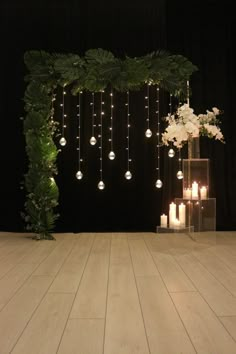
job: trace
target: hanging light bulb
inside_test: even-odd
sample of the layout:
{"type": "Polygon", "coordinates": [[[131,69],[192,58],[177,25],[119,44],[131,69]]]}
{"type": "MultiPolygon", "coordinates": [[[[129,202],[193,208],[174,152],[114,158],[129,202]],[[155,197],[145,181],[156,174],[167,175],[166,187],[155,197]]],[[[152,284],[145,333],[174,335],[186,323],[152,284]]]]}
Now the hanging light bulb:
{"type": "Polygon", "coordinates": [[[147,85],[147,92],[145,98],[146,102],[145,104],[145,108],[147,111],[146,119],[147,125],[147,130],[145,131],[145,135],[148,139],[149,138],[152,136],[152,132],[149,126],[150,116],[149,98],[149,87],[151,86],[151,82],[150,81],[147,85]]]}
{"type": "Polygon", "coordinates": [[[94,136],[90,138],[90,143],[91,145],[95,145],[97,142],[96,138],[94,136]]]}
{"type": "Polygon", "coordinates": [[[78,140],[78,148],[77,146],[78,154],[78,170],[76,174],[76,178],[79,180],[81,180],[83,178],[83,174],[81,170],[81,163],[83,160],[81,157],[81,99],[82,91],[80,91],[78,97],[78,103],[76,106],[78,109],[77,115],[78,121],[78,136],[76,137],[78,140]]]}
{"type": "Polygon", "coordinates": [[[110,160],[114,160],[115,158],[115,153],[112,151],[110,151],[108,156],[110,160]]]}
{"type": "Polygon", "coordinates": [[[62,109],[62,120],[61,125],[62,123],[62,128],[61,133],[62,137],[59,142],[61,146],[65,146],[67,143],[66,139],[64,138],[66,125],[65,123],[65,119],[67,116],[67,114],[65,114],[65,98],[66,92],[64,86],[62,92],[62,104],[61,102],[60,106],[62,109]]]}
{"type": "Polygon", "coordinates": [[[101,89],[100,96],[100,125],[99,123],[100,130],[100,134],[98,135],[99,139],[100,158],[100,180],[98,184],[98,188],[102,191],[105,187],[105,185],[103,181],[103,118],[104,114],[103,107],[104,104],[103,99],[103,95],[104,91],[102,90],[101,89]]]}
{"type": "Polygon", "coordinates": [[[110,145],[110,151],[108,155],[108,156],[110,160],[114,160],[116,156],[113,150],[113,112],[114,108],[113,99],[113,91],[111,88],[110,97],[110,128],[109,126],[110,135],[109,139],[110,145]]]}
{"type": "Polygon", "coordinates": [[[132,177],[132,173],[130,171],[130,162],[133,160],[130,157],[130,119],[129,102],[129,91],[127,91],[127,103],[125,104],[127,108],[127,138],[127,148],[126,146],[127,154],[127,170],[125,174],[125,178],[128,180],[130,180],[132,177]]]}
{"type": "Polygon", "coordinates": [[[179,179],[183,179],[183,173],[180,169],[177,173],[177,178],[179,179]]]}
{"type": "Polygon", "coordinates": [[[161,188],[163,185],[162,181],[159,179],[155,182],[157,183],[155,184],[157,188],[161,188]]]}
{"type": "Polygon", "coordinates": [[[99,181],[98,185],[98,189],[103,190],[105,187],[105,185],[103,181],[99,181]]]}
{"type": "Polygon", "coordinates": [[[76,177],[79,181],[80,180],[83,178],[83,173],[79,170],[78,172],[77,170],[76,177]]]}
{"type": "Polygon", "coordinates": [[[62,137],[59,142],[61,146],[65,146],[67,143],[66,139],[63,137],[62,137]]]}
{"type": "Polygon", "coordinates": [[[175,156],[175,151],[171,148],[170,150],[169,148],[168,155],[170,158],[171,158],[175,156]]]}
{"type": "Polygon", "coordinates": [[[145,135],[148,139],[149,138],[152,136],[152,131],[149,129],[147,129],[145,133],[145,135]]]}
{"type": "Polygon", "coordinates": [[[127,171],[125,174],[125,178],[128,180],[130,180],[132,177],[132,175],[130,171],[127,171]]]}

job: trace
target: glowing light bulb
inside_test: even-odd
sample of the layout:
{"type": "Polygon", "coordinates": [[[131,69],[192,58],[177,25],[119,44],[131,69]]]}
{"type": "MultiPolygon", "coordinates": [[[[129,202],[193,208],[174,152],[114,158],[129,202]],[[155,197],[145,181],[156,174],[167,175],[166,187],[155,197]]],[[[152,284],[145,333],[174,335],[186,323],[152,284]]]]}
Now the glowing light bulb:
{"type": "Polygon", "coordinates": [[[80,180],[83,178],[83,173],[81,171],[77,171],[76,176],[77,179],[80,180]]]}
{"type": "Polygon", "coordinates": [[[111,150],[108,156],[110,160],[114,160],[115,158],[115,153],[112,151],[111,150]]]}
{"type": "Polygon", "coordinates": [[[177,178],[179,179],[183,179],[183,173],[180,169],[177,173],[177,178]]]}
{"type": "Polygon", "coordinates": [[[95,145],[97,141],[95,137],[91,137],[90,139],[90,143],[91,145],[95,145]]]}
{"type": "Polygon", "coordinates": [[[171,148],[170,150],[169,148],[168,155],[170,158],[171,158],[175,156],[175,151],[171,148]]]}
{"type": "Polygon", "coordinates": [[[132,177],[132,175],[130,171],[127,171],[125,174],[125,178],[128,180],[130,180],[132,177]]]}
{"type": "Polygon", "coordinates": [[[98,189],[103,190],[105,187],[105,185],[103,181],[99,181],[98,185],[98,189]]]}
{"type": "Polygon", "coordinates": [[[66,139],[63,137],[62,137],[59,142],[61,146],[65,146],[67,143],[66,139]]]}
{"type": "Polygon", "coordinates": [[[51,184],[55,184],[55,181],[53,177],[50,177],[51,184]]]}
{"type": "Polygon", "coordinates": [[[152,136],[152,131],[149,129],[147,129],[145,133],[145,135],[148,139],[149,138],[152,136]]]}
{"type": "Polygon", "coordinates": [[[163,185],[162,181],[159,179],[155,182],[157,183],[155,184],[157,188],[161,188],[163,185]]]}

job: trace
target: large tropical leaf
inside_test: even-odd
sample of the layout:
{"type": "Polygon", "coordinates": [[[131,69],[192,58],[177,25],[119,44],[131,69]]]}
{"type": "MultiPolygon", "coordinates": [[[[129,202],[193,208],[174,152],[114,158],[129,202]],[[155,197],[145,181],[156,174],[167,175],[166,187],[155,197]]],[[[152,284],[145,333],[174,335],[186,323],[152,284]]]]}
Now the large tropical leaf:
{"type": "Polygon", "coordinates": [[[61,75],[63,79],[64,79],[69,83],[70,83],[76,80],[84,80],[85,73],[84,64],[85,64],[84,60],[77,55],[69,54],[67,55],[61,56],[55,60],[54,67],[55,71],[61,75]]]}
{"type": "Polygon", "coordinates": [[[88,50],[85,54],[85,60],[87,61],[88,65],[105,64],[112,62],[115,59],[113,54],[110,52],[106,50],[99,48],[97,49],[92,49],[88,50]]]}
{"type": "Polygon", "coordinates": [[[24,56],[24,61],[30,73],[30,74],[26,76],[26,80],[32,79],[36,79],[39,81],[43,82],[50,81],[52,76],[54,72],[53,68],[53,64],[54,60],[50,54],[44,51],[37,51],[33,50],[31,51],[27,51],[24,56]]]}

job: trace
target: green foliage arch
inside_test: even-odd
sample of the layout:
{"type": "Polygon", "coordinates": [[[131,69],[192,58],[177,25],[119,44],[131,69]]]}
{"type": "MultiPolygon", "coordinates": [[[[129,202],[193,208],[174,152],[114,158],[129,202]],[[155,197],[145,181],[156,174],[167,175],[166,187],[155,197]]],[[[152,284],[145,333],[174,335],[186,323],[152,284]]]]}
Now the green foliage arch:
{"type": "Polygon", "coordinates": [[[54,239],[52,234],[58,215],[54,210],[58,204],[59,192],[53,176],[58,173],[56,163],[58,152],[54,139],[57,129],[56,124],[51,118],[53,114],[52,102],[54,90],[59,86],[71,85],[73,96],[83,90],[94,92],[99,92],[109,86],[120,92],[131,90],[138,90],[146,83],[157,84],[175,96],[186,98],[186,82],[198,68],[182,55],[172,55],[163,51],[153,52],[144,56],[131,58],[127,56],[123,59],[117,58],[109,51],[99,48],[88,50],[83,57],[73,54],[48,53],[44,51],[27,51],[24,56],[24,61],[28,71],[25,79],[28,83],[24,97],[26,115],[24,121],[24,132],[26,143],[26,151],[28,158],[28,171],[25,176],[25,181],[26,196],[24,217],[26,224],[26,228],[36,234],[36,239],[54,239]]]}

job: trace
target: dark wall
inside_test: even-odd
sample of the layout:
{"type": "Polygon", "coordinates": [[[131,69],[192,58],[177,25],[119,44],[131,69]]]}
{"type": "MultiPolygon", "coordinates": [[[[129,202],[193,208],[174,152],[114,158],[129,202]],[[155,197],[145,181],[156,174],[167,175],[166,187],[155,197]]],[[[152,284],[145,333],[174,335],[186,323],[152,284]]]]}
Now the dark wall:
{"type": "MultiPolygon", "coordinates": [[[[24,190],[20,190],[20,184],[27,169],[24,137],[22,133],[22,122],[19,118],[24,115],[23,99],[25,87],[24,76],[26,72],[23,61],[24,52],[31,49],[41,49],[51,52],[75,52],[83,55],[86,50],[99,47],[110,50],[117,56],[139,56],[161,48],[167,49],[171,52],[185,55],[200,69],[191,80],[192,95],[191,102],[197,114],[216,106],[224,110],[222,127],[226,140],[226,145],[203,138],[201,145],[202,157],[209,157],[211,161],[211,173],[212,195],[217,198],[217,229],[234,229],[236,225],[236,215],[234,204],[236,193],[235,179],[236,175],[235,146],[234,140],[235,122],[234,88],[235,68],[234,63],[235,17],[230,4],[221,4],[217,1],[183,1],[151,0],[143,2],[131,1],[121,1],[114,3],[110,1],[50,1],[37,3],[30,1],[12,1],[2,0],[1,5],[1,15],[2,52],[1,56],[3,81],[1,87],[1,181],[0,230],[22,231],[24,226],[20,216],[24,201],[24,190]]],[[[85,166],[88,173],[80,185],[74,177],[75,162],[71,157],[74,153],[72,144],[58,156],[59,173],[57,179],[60,189],[60,218],[57,224],[57,231],[124,230],[152,230],[159,222],[159,213],[166,211],[171,198],[179,195],[180,185],[175,176],[176,162],[168,160],[166,149],[162,155],[164,189],[160,190],[155,189],[155,143],[145,143],[143,135],[145,124],[142,109],[133,103],[135,127],[132,143],[132,150],[134,158],[134,180],[127,183],[123,178],[125,157],[123,152],[115,163],[113,169],[105,167],[107,186],[103,192],[98,191],[95,184],[93,156],[89,148],[85,148],[86,157],[85,166]]],[[[143,97],[137,96],[133,102],[140,102],[143,97]]],[[[69,134],[74,135],[72,125],[69,129],[69,134]]],[[[121,147],[117,139],[117,148],[121,147]]]]}

